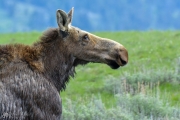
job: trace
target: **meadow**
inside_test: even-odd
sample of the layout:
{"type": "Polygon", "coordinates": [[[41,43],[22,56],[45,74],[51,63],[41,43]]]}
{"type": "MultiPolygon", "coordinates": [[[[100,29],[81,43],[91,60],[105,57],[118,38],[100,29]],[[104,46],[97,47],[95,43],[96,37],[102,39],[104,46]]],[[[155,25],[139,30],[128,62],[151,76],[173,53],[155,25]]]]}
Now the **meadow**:
{"type": "MultiPolygon", "coordinates": [[[[129,53],[129,63],[125,66],[115,70],[104,64],[90,63],[85,66],[78,66],[76,69],[76,74],[75,78],[71,78],[66,90],[60,93],[63,101],[63,120],[176,120],[180,119],[180,48],[180,31],[147,31],[143,32],[137,31],[130,31],[126,32],[99,32],[93,33],[99,36],[112,39],[124,45],[127,49],[129,53]]],[[[36,41],[37,41],[41,34],[40,32],[31,32],[27,33],[18,33],[0,34],[0,44],[16,43],[31,44],[36,41]]]]}

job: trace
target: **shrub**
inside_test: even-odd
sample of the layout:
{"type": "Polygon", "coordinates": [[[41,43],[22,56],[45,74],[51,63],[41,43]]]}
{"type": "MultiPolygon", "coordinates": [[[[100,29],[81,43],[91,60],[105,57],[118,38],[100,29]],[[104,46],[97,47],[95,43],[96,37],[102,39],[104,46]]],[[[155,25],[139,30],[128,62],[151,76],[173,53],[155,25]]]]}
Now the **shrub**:
{"type": "Polygon", "coordinates": [[[160,92],[158,88],[161,83],[168,82],[174,84],[180,83],[180,58],[178,58],[177,66],[175,70],[145,70],[132,74],[125,73],[123,77],[119,78],[115,78],[110,76],[105,80],[103,90],[111,94],[115,95],[117,101],[116,105],[110,108],[106,108],[100,97],[96,97],[92,96],[91,99],[86,99],[80,98],[80,100],[76,102],[72,101],[69,99],[64,100],[63,107],[63,120],[180,120],[180,107],[174,107],[170,106],[167,99],[163,100],[162,97],[160,100],[160,92]],[[156,95],[153,95],[152,93],[155,89],[156,95]]]}
{"type": "Polygon", "coordinates": [[[66,100],[63,105],[63,115],[62,120],[171,120],[179,120],[180,118],[180,109],[175,107],[170,107],[167,102],[165,102],[160,99],[159,98],[146,95],[139,93],[141,94],[133,95],[133,96],[129,94],[116,94],[117,103],[116,106],[112,106],[111,108],[106,108],[103,103],[100,97],[96,97],[92,96],[91,99],[83,101],[82,98],[77,102],[71,101],[70,99],[66,99],[66,100]]]}
{"type": "Polygon", "coordinates": [[[155,97],[149,96],[142,94],[138,94],[133,96],[127,95],[122,95],[118,94],[120,95],[116,95],[118,99],[118,106],[120,106],[128,111],[128,113],[131,113],[135,120],[141,120],[154,118],[152,119],[154,120],[158,118],[164,118],[168,117],[168,118],[173,116],[173,109],[167,105],[161,100],[155,97]]]}

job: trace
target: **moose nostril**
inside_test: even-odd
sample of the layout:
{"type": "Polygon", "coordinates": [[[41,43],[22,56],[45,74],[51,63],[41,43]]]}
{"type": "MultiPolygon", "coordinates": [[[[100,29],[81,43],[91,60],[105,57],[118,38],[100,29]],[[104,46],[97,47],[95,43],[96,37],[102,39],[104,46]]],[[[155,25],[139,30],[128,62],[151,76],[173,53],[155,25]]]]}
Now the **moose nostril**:
{"type": "Polygon", "coordinates": [[[127,64],[127,62],[121,58],[120,59],[120,60],[123,65],[127,64]]]}
{"type": "Polygon", "coordinates": [[[123,46],[120,50],[119,48],[119,53],[120,57],[119,57],[122,64],[124,65],[128,63],[128,52],[127,51],[123,46]]]}

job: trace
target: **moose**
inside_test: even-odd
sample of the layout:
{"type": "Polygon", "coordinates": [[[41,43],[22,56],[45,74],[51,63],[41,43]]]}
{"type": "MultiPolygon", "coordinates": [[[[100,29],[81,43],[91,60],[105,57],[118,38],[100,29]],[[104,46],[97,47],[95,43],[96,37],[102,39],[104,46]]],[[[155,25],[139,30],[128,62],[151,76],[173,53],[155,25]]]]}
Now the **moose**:
{"type": "Polygon", "coordinates": [[[72,18],[74,9],[73,8],[67,13],[62,10],[57,10],[56,14],[57,20],[58,28],[50,28],[43,33],[39,40],[32,45],[16,44],[0,45],[0,119],[27,120],[60,120],[62,112],[62,103],[59,92],[65,89],[68,82],[71,76],[73,77],[75,73],[75,67],[79,65],[84,65],[90,62],[95,63],[102,63],[106,64],[112,68],[112,69],[116,69],[127,64],[128,60],[128,53],[125,47],[119,43],[112,40],[106,38],[102,38],[80,29],[76,27],[71,26],[72,18]]]}

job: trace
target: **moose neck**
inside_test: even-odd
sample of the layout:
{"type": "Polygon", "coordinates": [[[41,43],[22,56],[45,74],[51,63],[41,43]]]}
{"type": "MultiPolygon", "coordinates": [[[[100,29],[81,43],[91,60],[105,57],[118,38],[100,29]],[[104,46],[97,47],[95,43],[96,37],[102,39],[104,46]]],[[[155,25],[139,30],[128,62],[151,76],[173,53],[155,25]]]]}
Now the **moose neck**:
{"type": "Polygon", "coordinates": [[[56,87],[58,91],[65,90],[66,86],[66,84],[69,80],[71,75],[71,77],[73,77],[75,72],[74,63],[75,58],[69,53],[67,49],[63,44],[63,40],[61,40],[61,36],[59,36],[57,30],[52,30],[52,34],[51,35],[51,30],[49,33],[45,33],[44,36],[41,37],[41,41],[38,43],[34,45],[43,49],[41,50],[42,56],[42,61],[44,66],[44,70],[43,73],[50,82],[56,87]],[[50,37],[47,37],[48,36],[50,37]]]}
{"type": "Polygon", "coordinates": [[[69,80],[70,76],[74,77],[75,70],[73,64],[74,60],[73,56],[69,54],[64,52],[64,50],[59,50],[59,48],[55,48],[58,46],[54,46],[51,48],[46,48],[46,56],[44,58],[44,68],[45,70],[44,75],[54,84],[58,91],[63,90],[65,90],[66,86],[66,84],[69,80]]]}

